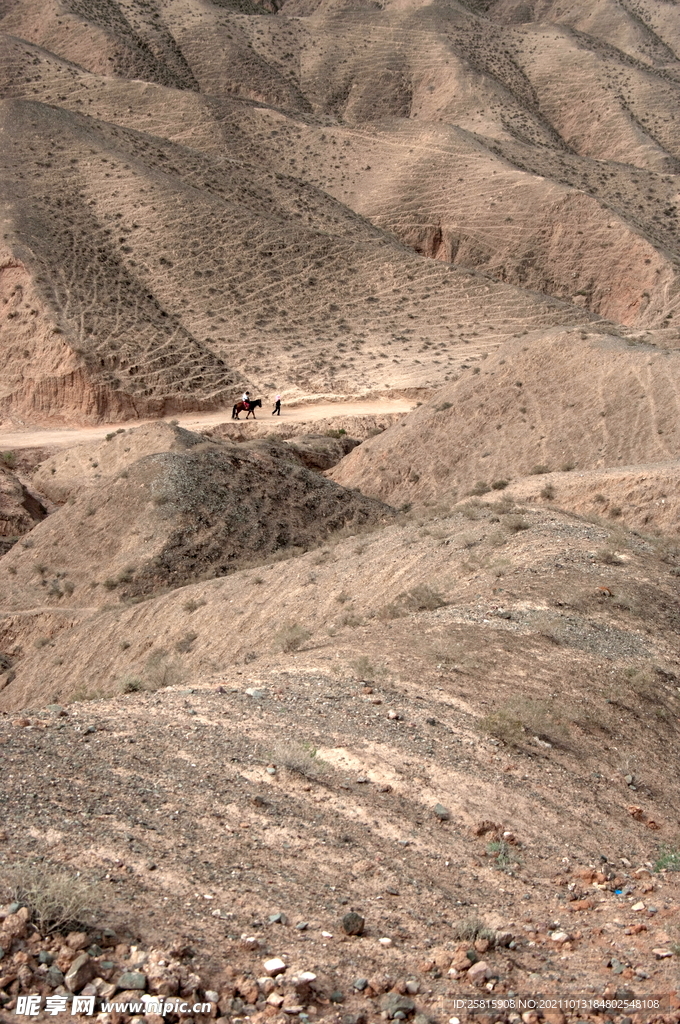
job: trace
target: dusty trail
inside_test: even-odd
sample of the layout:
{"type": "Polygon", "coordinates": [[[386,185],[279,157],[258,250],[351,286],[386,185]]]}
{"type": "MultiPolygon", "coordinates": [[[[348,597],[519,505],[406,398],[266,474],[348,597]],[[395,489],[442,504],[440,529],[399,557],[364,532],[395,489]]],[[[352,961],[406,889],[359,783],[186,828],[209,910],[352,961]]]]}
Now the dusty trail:
{"type": "MultiPolygon", "coordinates": [[[[268,407],[258,410],[258,421],[295,422],[311,422],[332,417],[345,416],[379,415],[409,412],[415,404],[407,400],[383,399],[371,401],[333,402],[283,407],[280,417],[271,417],[268,407]]],[[[56,445],[71,446],[79,443],[102,439],[110,432],[121,428],[122,424],[114,423],[94,427],[46,429],[35,428],[22,431],[0,432],[0,450],[31,448],[56,445]]],[[[173,418],[187,429],[196,430],[231,422],[231,409],[224,409],[219,411],[199,415],[193,414],[179,415],[173,418]]],[[[125,427],[136,427],[154,420],[137,420],[125,422],[125,427]]],[[[240,422],[245,423],[245,417],[242,413],[240,422]]]]}

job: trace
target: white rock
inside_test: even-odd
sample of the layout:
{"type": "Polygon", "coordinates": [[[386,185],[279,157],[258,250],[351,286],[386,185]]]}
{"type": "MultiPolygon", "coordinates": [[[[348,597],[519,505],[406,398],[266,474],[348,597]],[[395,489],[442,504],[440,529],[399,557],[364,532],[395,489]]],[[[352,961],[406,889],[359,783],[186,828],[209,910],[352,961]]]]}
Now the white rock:
{"type": "Polygon", "coordinates": [[[639,912],[644,911],[645,905],[643,901],[639,901],[631,907],[631,912],[639,912]]]}
{"type": "Polygon", "coordinates": [[[275,976],[282,973],[286,970],[287,966],[280,958],[274,957],[264,962],[263,966],[266,973],[271,976],[275,976]]]}
{"type": "Polygon", "coordinates": [[[555,931],[551,932],[549,936],[552,941],[558,943],[563,943],[569,941],[570,935],[563,931],[555,931]]]}
{"type": "Polygon", "coordinates": [[[384,946],[387,947],[392,945],[392,939],[388,937],[382,937],[379,939],[379,943],[384,946]]]}

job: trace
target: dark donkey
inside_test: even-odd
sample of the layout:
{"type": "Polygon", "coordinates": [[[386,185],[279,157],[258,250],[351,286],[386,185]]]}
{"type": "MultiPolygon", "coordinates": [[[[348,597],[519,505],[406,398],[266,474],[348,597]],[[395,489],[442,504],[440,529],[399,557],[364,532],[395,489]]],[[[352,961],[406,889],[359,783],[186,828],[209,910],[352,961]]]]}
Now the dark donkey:
{"type": "Polygon", "coordinates": [[[233,406],[232,415],[232,419],[239,419],[239,413],[247,409],[247,414],[246,419],[248,419],[252,413],[254,420],[255,418],[255,408],[262,407],[262,399],[257,399],[255,400],[251,400],[247,405],[243,401],[239,401],[233,406]]]}

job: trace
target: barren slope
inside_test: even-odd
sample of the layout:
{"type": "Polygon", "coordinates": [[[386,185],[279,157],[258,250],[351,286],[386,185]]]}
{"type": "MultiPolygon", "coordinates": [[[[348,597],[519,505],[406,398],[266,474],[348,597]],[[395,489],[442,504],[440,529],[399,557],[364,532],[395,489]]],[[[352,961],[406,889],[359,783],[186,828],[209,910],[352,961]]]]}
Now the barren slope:
{"type": "Polygon", "coordinates": [[[478,490],[537,471],[603,468],[677,460],[680,456],[677,383],[680,352],[641,343],[630,343],[605,335],[556,332],[512,341],[485,360],[462,368],[457,381],[444,387],[434,398],[410,414],[403,423],[368,441],[331,470],[331,478],[394,504],[454,494],[461,497],[479,484],[478,490]]]}

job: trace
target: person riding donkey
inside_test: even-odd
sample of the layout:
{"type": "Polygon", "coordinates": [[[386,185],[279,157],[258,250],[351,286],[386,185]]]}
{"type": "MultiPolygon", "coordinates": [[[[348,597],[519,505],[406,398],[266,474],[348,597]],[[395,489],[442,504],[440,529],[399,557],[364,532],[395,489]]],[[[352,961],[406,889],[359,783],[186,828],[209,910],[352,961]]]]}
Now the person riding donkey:
{"type": "Polygon", "coordinates": [[[249,391],[244,391],[242,397],[242,401],[245,409],[247,412],[250,408],[250,402],[249,391]]]}

